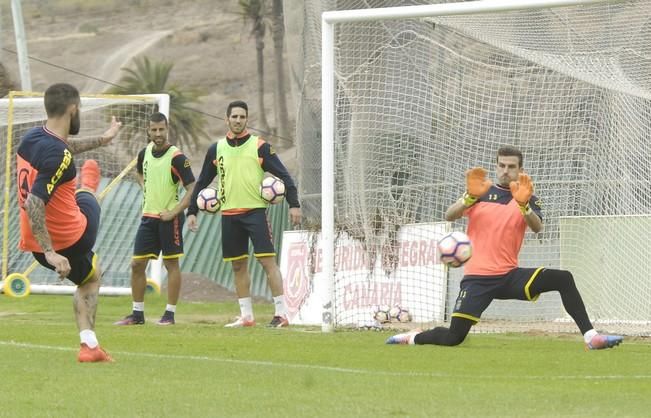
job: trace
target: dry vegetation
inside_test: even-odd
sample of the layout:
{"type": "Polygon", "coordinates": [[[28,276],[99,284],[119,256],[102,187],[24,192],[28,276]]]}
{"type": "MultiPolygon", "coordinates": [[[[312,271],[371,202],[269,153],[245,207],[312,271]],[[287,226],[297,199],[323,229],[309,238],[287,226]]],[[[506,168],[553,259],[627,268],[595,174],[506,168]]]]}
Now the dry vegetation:
{"type": "MultiPolygon", "coordinates": [[[[243,99],[249,102],[251,115],[250,126],[255,128],[257,119],[255,45],[241,16],[237,0],[194,0],[190,1],[154,0],[114,1],[74,0],[23,0],[23,11],[30,63],[32,90],[41,91],[53,82],[64,81],[77,85],[83,92],[101,92],[110,85],[94,78],[116,83],[121,75],[120,68],[128,65],[133,55],[144,54],[152,59],[174,62],[170,83],[202,92],[202,101],[198,109],[206,114],[208,133],[214,138],[224,133],[223,113],[228,102],[235,99],[243,99]]],[[[2,50],[1,60],[15,86],[19,88],[20,84],[13,28],[8,0],[3,0],[0,5],[5,12],[2,16],[2,50]]],[[[274,109],[274,84],[272,42],[269,36],[265,50],[266,84],[265,104],[268,120],[272,126],[276,125],[274,109]]],[[[280,155],[293,172],[294,150],[290,148],[280,155]]],[[[203,155],[191,155],[198,171],[203,155]]],[[[290,119],[294,123],[293,104],[289,96],[290,119]]],[[[280,145],[280,141],[262,133],[274,143],[280,145]]],[[[206,147],[199,147],[201,154],[206,147]]]]}

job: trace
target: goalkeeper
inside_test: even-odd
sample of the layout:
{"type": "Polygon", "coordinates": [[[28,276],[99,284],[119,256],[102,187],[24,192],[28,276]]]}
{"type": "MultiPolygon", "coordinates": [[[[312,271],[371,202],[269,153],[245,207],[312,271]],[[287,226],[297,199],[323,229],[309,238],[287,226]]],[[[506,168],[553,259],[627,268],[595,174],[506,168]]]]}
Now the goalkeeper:
{"type": "Polygon", "coordinates": [[[623,341],[623,337],[600,334],[593,328],[572,275],[569,271],[543,268],[518,268],[518,257],[527,227],[537,234],[543,227],[540,203],[533,193],[533,182],[522,168],[523,156],[517,148],[506,146],[498,150],[496,171],[498,184],[494,186],[483,168],[472,168],[466,172],[466,193],[448,208],[445,215],[447,221],[453,221],[465,215],[468,219],[467,233],[473,245],[473,256],[464,267],[464,276],[460,284],[460,289],[451,317],[450,328],[438,327],[422,332],[414,332],[399,334],[389,338],[386,344],[430,344],[452,346],[462,343],[473,325],[479,322],[481,315],[494,299],[511,299],[535,301],[542,292],[558,291],[565,309],[575,322],[583,335],[587,349],[602,349],[614,347],[623,341]]]}

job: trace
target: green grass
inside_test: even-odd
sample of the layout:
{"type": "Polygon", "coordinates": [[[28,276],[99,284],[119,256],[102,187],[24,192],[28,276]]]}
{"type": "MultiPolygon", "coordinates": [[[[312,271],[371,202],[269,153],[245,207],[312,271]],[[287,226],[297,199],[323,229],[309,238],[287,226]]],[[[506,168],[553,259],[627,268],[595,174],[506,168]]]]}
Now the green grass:
{"type": "MultiPolygon", "coordinates": [[[[374,416],[401,417],[434,416],[495,417],[518,416],[648,416],[651,390],[650,343],[632,339],[613,350],[585,352],[579,336],[471,335],[463,345],[452,348],[428,346],[384,346],[388,332],[340,332],[325,334],[311,328],[268,329],[260,325],[253,329],[225,329],[222,324],[237,311],[236,304],[179,304],[176,327],[158,327],[152,324],[164,308],[164,300],[147,296],[148,324],[136,327],[116,327],[111,324],[130,311],[130,299],[102,297],[98,313],[97,332],[101,343],[117,361],[111,364],[76,364],[78,337],[73,321],[70,296],[31,296],[25,299],[0,298],[0,416],[149,417],[236,416],[292,417],[297,416],[374,416]]],[[[271,305],[255,305],[259,321],[270,319],[271,305]]]]}

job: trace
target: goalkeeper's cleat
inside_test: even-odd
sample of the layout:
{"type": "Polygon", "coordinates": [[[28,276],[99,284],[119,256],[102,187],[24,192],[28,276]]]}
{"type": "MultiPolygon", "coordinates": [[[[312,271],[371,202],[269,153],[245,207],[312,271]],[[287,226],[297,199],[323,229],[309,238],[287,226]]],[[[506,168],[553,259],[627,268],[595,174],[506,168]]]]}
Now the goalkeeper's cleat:
{"type": "Polygon", "coordinates": [[[100,168],[98,162],[92,159],[89,159],[84,162],[81,168],[80,177],[80,187],[93,193],[97,191],[100,181],[100,168]]]}
{"type": "Polygon", "coordinates": [[[120,325],[118,326],[127,325],[142,325],[145,323],[144,314],[137,315],[132,313],[121,320],[114,323],[114,325],[120,325]]]}
{"type": "Polygon", "coordinates": [[[594,336],[586,346],[586,350],[594,350],[612,348],[618,345],[623,342],[623,336],[608,335],[604,335],[598,334],[594,336]]]}
{"type": "Polygon", "coordinates": [[[161,318],[156,324],[161,326],[174,325],[175,323],[174,313],[169,311],[165,311],[165,312],[161,318]]]}
{"type": "Polygon", "coordinates": [[[388,338],[385,342],[385,344],[404,344],[402,345],[408,344],[412,345],[415,344],[414,337],[422,331],[418,330],[415,330],[408,332],[394,335],[388,338]]]}
{"type": "Polygon", "coordinates": [[[248,316],[244,317],[237,317],[235,321],[231,323],[226,324],[225,327],[230,328],[252,327],[256,325],[255,321],[252,317],[248,316]]]}
{"type": "Polygon", "coordinates": [[[272,328],[279,328],[288,327],[289,325],[288,319],[284,316],[275,315],[267,327],[272,328]]]}
{"type": "Polygon", "coordinates": [[[82,363],[91,362],[112,362],[114,361],[111,356],[107,353],[99,346],[94,348],[90,348],[87,344],[81,342],[80,349],[78,356],[78,362],[82,363]]]}

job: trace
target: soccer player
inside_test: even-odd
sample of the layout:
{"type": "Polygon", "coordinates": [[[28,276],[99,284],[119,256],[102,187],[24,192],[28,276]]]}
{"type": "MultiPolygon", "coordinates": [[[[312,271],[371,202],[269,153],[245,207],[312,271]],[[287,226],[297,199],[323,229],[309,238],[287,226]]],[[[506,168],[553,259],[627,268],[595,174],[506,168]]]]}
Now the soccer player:
{"type": "Polygon", "coordinates": [[[132,306],[132,313],[114,325],[141,325],[145,323],[144,310],[144,298],[146,287],[146,268],[149,260],[157,259],[161,251],[168,278],[168,298],[165,312],[157,323],[159,325],[175,325],[175,314],[181,286],[181,276],[179,259],[183,254],[183,243],[182,230],[184,219],[184,211],[188,206],[194,187],[195,180],[189,159],[175,146],[168,143],[168,121],[164,114],[157,112],[150,115],[148,133],[149,144],[138,153],[137,168],[139,181],[143,188],[143,211],[141,221],[136,236],[131,266],[132,306]],[[185,194],[180,201],[178,195],[180,181],[185,189],[185,194]]]}
{"type": "Polygon", "coordinates": [[[299,224],[302,217],[297,190],[292,179],[270,144],[247,130],[248,106],[244,101],[236,101],[229,104],[226,112],[228,132],[226,136],[210,146],[206,154],[203,165],[188,212],[188,228],[194,232],[198,229],[196,197],[199,191],[208,186],[218,173],[219,177],[219,197],[222,203],[222,235],[223,259],[232,263],[236,292],[238,296],[241,316],[225,327],[247,327],[255,325],[250,288],[250,277],[248,271],[248,242],[250,237],[253,244],[255,257],[264,269],[272,293],[275,309],[275,314],[268,327],[288,327],[281,274],[275,258],[276,255],[266,214],[268,203],[261,198],[259,188],[265,172],[269,172],[282,180],[286,187],[286,198],[290,208],[289,213],[292,224],[299,224]]]}
{"type": "Polygon", "coordinates": [[[518,268],[518,257],[527,227],[537,233],[543,229],[541,210],[538,199],[533,194],[533,184],[531,178],[523,171],[523,154],[516,148],[506,146],[499,149],[497,155],[497,185],[492,184],[483,168],[472,168],[466,172],[466,193],[448,208],[445,215],[447,221],[454,221],[464,215],[468,217],[467,232],[473,245],[473,256],[465,265],[464,275],[451,319],[449,328],[439,327],[422,332],[412,332],[395,335],[386,340],[386,344],[429,344],[455,346],[464,341],[472,326],[480,320],[481,315],[493,299],[513,299],[535,301],[542,292],[558,291],[565,309],[575,322],[583,335],[587,349],[602,349],[614,347],[624,341],[621,336],[603,335],[594,330],[570,271],[542,268],[518,268]]]}
{"type": "Polygon", "coordinates": [[[113,360],[99,345],[94,329],[101,275],[97,256],[92,250],[96,240],[100,218],[100,208],[94,194],[100,182],[99,166],[95,160],[87,160],[82,166],[80,178],[81,188],[76,190],[77,176],[73,155],[108,144],[119,132],[122,124],[113,117],[110,126],[103,135],[97,138],[74,139],[68,136],[78,134],[81,126],[80,115],[80,98],[78,90],[70,84],[52,84],[45,92],[44,99],[47,120],[44,126],[33,128],[24,135],[17,150],[17,172],[21,238],[19,244],[21,250],[30,252],[41,265],[56,272],[62,281],[65,277],[77,285],[73,300],[75,317],[80,334],[81,345],[78,355],[78,362],[105,362],[113,360]]]}

